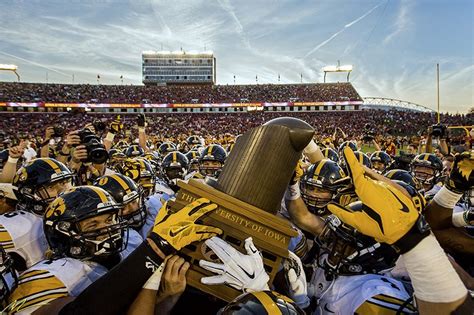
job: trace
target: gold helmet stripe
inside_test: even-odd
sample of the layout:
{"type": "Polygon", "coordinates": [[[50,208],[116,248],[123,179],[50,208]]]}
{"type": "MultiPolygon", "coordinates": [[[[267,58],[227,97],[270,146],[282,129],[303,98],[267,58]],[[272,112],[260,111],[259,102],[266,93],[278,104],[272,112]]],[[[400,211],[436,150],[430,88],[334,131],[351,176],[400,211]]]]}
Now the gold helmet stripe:
{"type": "Polygon", "coordinates": [[[88,186],[90,187],[96,192],[103,203],[105,203],[109,201],[106,195],[102,190],[101,188],[92,186],[88,186]]]}
{"type": "Polygon", "coordinates": [[[52,160],[48,158],[43,158],[45,159],[41,159],[45,162],[50,165],[53,170],[57,173],[60,173],[61,171],[58,164],[56,163],[52,160]]]}
{"type": "Polygon", "coordinates": [[[318,177],[320,172],[321,172],[322,167],[326,164],[327,160],[321,160],[315,170],[313,175],[313,179],[317,179],[315,178],[318,177]]]}
{"type": "Polygon", "coordinates": [[[177,153],[175,152],[171,153],[173,154],[172,157],[172,162],[175,163],[177,162],[177,153]]]}
{"type": "Polygon", "coordinates": [[[208,149],[207,155],[211,155],[213,147],[213,145],[210,145],[208,149]]]}
{"type": "Polygon", "coordinates": [[[429,154],[425,154],[423,158],[423,160],[427,161],[429,159],[430,155],[429,154]]]}
{"type": "Polygon", "coordinates": [[[128,195],[131,191],[131,189],[130,188],[124,180],[119,176],[115,174],[114,174],[110,176],[111,178],[115,179],[126,192],[128,195]]]}
{"type": "Polygon", "coordinates": [[[253,292],[252,294],[258,299],[269,315],[280,315],[282,314],[280,310],[274,301],[269,297],[267,293],[263,291],[258,291],[260,292],[253,292]]]}

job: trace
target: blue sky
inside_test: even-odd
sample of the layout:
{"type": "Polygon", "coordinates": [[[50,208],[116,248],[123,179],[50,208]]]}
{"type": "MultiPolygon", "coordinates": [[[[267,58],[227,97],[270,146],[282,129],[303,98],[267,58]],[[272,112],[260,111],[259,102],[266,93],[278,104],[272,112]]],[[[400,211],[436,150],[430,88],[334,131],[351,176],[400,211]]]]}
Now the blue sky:
{"type": "MultiPolygon", "coordinates": [[[[96,75],[101,74],[101,84],[120,83],[120,75],[124,76],[124,84],[141,84],[141,50],[170,50],[213,50],[217,58],[217,79],[219,84],[232,84],[234,74],[238,84],[255,83],[256,74],[260,83],[277,83],[279,73],[282,83],[300,82],[300,72],[305,82],[323,82],[322,67],[339,61],[355,66],[350,79],[362,96],[375,96],[395,98],[421,104],[432,108],[436,108],[436,63],[440,62],[441,76],[441,111],[465,112],[474,105],[474,0],[328,0],[314,1],[294,0],[290,1],[192,0],[109,0],[16,0],[1,0],[0,5],[0,62],[18,64],[23,81],[46,82],[46,72],[49,82],[71,82],[74,73],[76,83],[96,83],[96,75]]],[[[15,77],[8,73],[0,73],[0,80],[14,81],[15,77]]],[[[332,75],[327,78],[333,81],[344,81],[345,75],[332,75]]]]}

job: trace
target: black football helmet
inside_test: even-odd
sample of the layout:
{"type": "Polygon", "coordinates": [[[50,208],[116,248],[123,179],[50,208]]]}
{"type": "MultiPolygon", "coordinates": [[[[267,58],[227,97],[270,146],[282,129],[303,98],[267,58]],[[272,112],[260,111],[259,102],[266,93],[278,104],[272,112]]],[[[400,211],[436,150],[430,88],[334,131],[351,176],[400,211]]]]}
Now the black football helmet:
{"type": "Polygon", "coordinates": [[[29,211],[39,215],[43,215],[44,211],[50,202],[51,202],[62,192],[72,186],[74,175],[63,163],[51,158],[39,158],[31,161],[25,166],[21,167],[17,172],[13,180],[13,190],[18,200],[22,210],[29,211]]]}
{"type": "Polygon", "coordinates": [[[338,154],[339,156],[343,156],[343,151],[346,146],[348,146],[354,151],[358,151],[358,149],[357,144],[353,141],[345,141],[341,143],[338,149],[338,154]]]}
{"type": "Polygon", "coordinates": [[[123,153],[128,157],[139,157],[144,156],[145,153],[142,147],[138,145],[132,145],[125,149],[123,153]]]}
{"type": "Polygon", "coordinates": [[[101,188],[93,186],[79,186],[71,189],[54,200],[45,211],[44,220],[44,233],[51,249],[56,257],[70,257],[78,259],[92,259],[98,257],[108,257],[118,253],[126,247],[128,235],[125,222],[119,217],[120,205],[112,198],[110,194],[101,188]]]}
{"type": "Polygon", "coordinates": [[[195,145],[203,145],[204,143],[204,138],[203,140],[200,136],[194,135],[190,136],[186,139],[187,144],[191,147],[193,147],[195,145]]]}
{"type": "Polygon", "coordinates": [[[94,185],[107,191],[122,208],[119,214],[127,223],[131,227],[138,230],[145,224],[147,212],[144,201],[143,190],[130,178],[121,174],[115,174],[111,175],[106,175],[97,179],[94,185]]]}
{"type": "Polygon", "coordinates": [[[11,257],[5,250],[4,248],[0,246],[0,275],[1,279],[0,284],[0,304],[3,310],[8,306],[8,299],[10,295],[18,285],[18,276],[17,272],[14,267],[14,261],[11,257]]]}
{"type": "Polygon", "coordinates": [[[373,169],[379,173],[383,173],[391,164],[392,162],[392,158],[386,152],[382,151],[376,151],[371,154],[370,159],[372,166],[373,169]]]}
{"type": "Polygon", "coordinates": [[[331,148],[327,148],[327,147],[323,149],[322,148],[322,152],[325,158],[329,159],[337,163],[339,162],[339,156],[337,152],[333,149],[331,148]]]}
{"type": "Polygon", "coordinates": [[[443,165],[441,161],[435,154],[429,153],[423,153],[418,155],[412,160],[410,168],[413,175],[421,184],[430,188],[434,186],[441,175],[442,175],[443,165]],[[430,171],[427,170],[430,169],[430,171]]]}
{"type": "Polygon", "coordinates": [[[217,178],[218,177],[226,159],[227,155],[226,151],[220,145],[212,144],[203,150],[200,156],[199,161],[199,169],[202,175],[209,176],[217,178]]]}
{"type": "Polygon", "coordinates": [[[328,159],[324,159],[314,164],[310,165],[300,180],[301,197],[310,211],[318,215],[323,215],[327,212],[326,207],[336,193],[339,188],[343,187],[346,181],[344,180],[345,175],[341,167],[336,163],[328,159]],[[317,193],[326,193],[328,197],[318,197],[317,193]]]}
{"type": "Polygon", "coordinates": [[[298,307],[294,301],[289,298],[274,291],[260,291],[258,292],[251,292],[245,293],[237,297],[226,306],[217,312],[218,315],[242,315],[265,314],[271,315],[275,314],[290,315],[304,315],[305,313],[302,309],[298,307]]]}
{"type": "Polygon", "coordinates": [[[143,188],[143,192],[145,197],[149,196],[155,192],[155,185],[156,179],[155,174],[151,165],[149,161],[145,159],[140,158],[130,159],[130,158],[123,161],[123,162],[116,166],[116,170],[120,173],[131,178],[133,180],[141,187],[143,188]]]}
{"type": "Polygon", "coordinates": [[[170,152],[175,151],[177,150],[176,146],[174,143],[170,142],[165,142],[161,144],[158,149],[158,153],[163,157],[170,152]]]}
{"type": "Polygon", "coordinates": [[[186,156],[189,162],[188,167],[188,172],[200,171],[199,170],[199,159],[200,155],[198,151],[196,150],[192,150],[188,152],[187,151],[186,156]]]}
{"type": "Polygon", "coordinates": [[[164,158],[162,162],[162,176],[164,180],[165,180],[169,187],[175,191],[178,189],[177,182],[179,180],[183,180],[186,175],[188,170],[189,164],[188,158],[182,153],[178,151],[174,151],[167,154],[164,158]]]}
{"type": "MultiPolygon", "coordinates": [[[[394,249],[389,245],[377,242],[374,238],[362,234],[352,227],[343,223],[339,218],[334,215],[329,215],[325,221],[325,225],[322,232],[317,237],[315,241],[318,247],[317,256],[316,260],[319,267],[323,268],[327,279],[333,279],[339,275],[344,275],[348,276],[353,275],[371,273],[375,274],[393,267],[398,256],[394,249]]],[[[348,205],[352,211],[362,211],[365,206],[359,200],[348,205]]]]}
{"type": "Polygon", "coordinates": [[[384,176],[392,180],[402,181],[416,189],[418,191],[422,190],[423,188],[419,181],[409,172],[405,170],[399,169],[392,169],[384,174],[384,176]]]}
{"type": "MultiPolygon", "coordinates": [[[[371,165],[370,159],[366,154],[360,151],[354,151],[354,153],[358,161],[363,165],[369,167],[367,168],[372,168],[372,163],[371,165]]],[[[340,163],[341,168],[347,173],[347,169],[345,161],[342,154],[341,158],[340,163]]]]}

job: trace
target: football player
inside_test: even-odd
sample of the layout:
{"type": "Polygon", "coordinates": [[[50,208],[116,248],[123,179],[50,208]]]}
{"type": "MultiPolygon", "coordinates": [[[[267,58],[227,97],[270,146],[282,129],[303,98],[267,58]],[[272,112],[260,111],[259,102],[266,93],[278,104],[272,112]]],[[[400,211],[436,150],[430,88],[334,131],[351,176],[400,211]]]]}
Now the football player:
{"type": "Polygon", "coordinates": [[[220,145],[212,144],[203,150],[200,156],[199,161],[199,167],[200,173],[204,176],[208,176],[214,178],[218,178],[223,166],[226,159],[227,155],[226,151],[220,145]]]}
{"type": "Polygon", "coordinates": [[[440,159],[435,155],[431,153],[423,153],[416,156],[411,163],[411,172],[416,179],[421,183],[423,188],[425,192],[425,198],[429,200],[440,190],[441,186],[438,182],[443,170],[443,165],[440,159]]]}

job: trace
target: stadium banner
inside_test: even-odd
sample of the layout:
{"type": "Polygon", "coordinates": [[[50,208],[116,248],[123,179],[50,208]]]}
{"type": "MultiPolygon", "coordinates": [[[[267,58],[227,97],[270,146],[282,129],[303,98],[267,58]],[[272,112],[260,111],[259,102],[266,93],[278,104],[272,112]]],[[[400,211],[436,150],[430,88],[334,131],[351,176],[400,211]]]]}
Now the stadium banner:
{"type": "Polygon", "coordinates": [[[178,103],[174,104],[170,103],[158,104],[120,103],[45,103],[41,102],[33,103],[26,103],[10,102],[0,103],[0,106],[15,107],[37,107],[60,108],[214,108],[237,107],[249,107],[253,108],[266,107],[280,107],[303,106],[337,106],[362,105],[363,101],[342,101],[338,102],[278,102],[272,103],[268,102],[250,103],[178,103]]]}
{"type": "Polygon", "coordinates": [[[23,103],[11,102],[7,102],[6,105],[8,107],[42,107],[43,105],[43,103],[23,103]]]}

